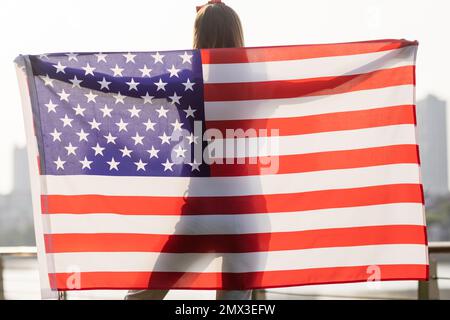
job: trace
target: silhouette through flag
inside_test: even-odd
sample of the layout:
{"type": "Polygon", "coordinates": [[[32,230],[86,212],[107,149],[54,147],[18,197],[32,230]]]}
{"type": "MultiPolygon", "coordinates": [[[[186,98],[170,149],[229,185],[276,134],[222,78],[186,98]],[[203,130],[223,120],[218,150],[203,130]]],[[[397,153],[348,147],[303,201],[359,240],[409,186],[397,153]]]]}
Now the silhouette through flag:
{"type": "Polygon", "coordinates": [[[404,40],[379,40],[375,41],[333,44],[147,52],[65,53],[19,56],[16,63],[22,90],[28,149],[31,167],[34,212],[41,271],[51,290],[100,289],[244,289],[361,281],[427,279],[428,261],[422,189],[415,129],[415,62],[417,43],[404,40]]]}

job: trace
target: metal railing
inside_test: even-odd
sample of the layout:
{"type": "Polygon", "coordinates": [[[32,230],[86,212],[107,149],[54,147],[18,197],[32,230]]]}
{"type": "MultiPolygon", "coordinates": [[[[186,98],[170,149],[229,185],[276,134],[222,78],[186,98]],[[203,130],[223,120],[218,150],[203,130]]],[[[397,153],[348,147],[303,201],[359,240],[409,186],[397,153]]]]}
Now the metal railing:
{"type": "Polygon", "coordinates": [[[15,246],[13,247],[0,247],[0,300],[4,300],[5,299],[4,295],[3,272],[3,257],[5,256],[22,257],[36,257],[37,255],[37,249],[36,247],[24,246],[15,246]]]}
{"type": "MultiPolygon", "coordinates": [[[[440,295],[439,291],[438,280],[450,280],[450,277],[439,277],[437,272],[438,256],[444,254],[450,254],[450,242],[429,242],[429,281],[418,281],[418,294],[417,298],[420,300],[439,299],[440,295]]],[[[3,262],[2,258],[7,256],[16,257],[37,257],[37,251],[36,247],[0,247],[0,300],[5,299],[4,295],[3,276],[3,262]]],[[[266,290],[255,290],[253,297],[255,299],[265,299],[266,294],[266,290]]],[[[59,299],[66,299],[66,295],[65,292],[59,292],[59,299]]],[[[290,295],[296,295],[291,293],[290,293],[290,295]]]]}
{"type": "Polygon", "coordinates": [[[446,280],[450,280],[450,277],[439,277],[437,272],[438,256],[444,254],[450,254],[450,242],[429,242],[429,281],[419,281],[418,288],[418,300],[432,300],[439,299],[440,295],[438,283],[438,279],[446,280]]]}

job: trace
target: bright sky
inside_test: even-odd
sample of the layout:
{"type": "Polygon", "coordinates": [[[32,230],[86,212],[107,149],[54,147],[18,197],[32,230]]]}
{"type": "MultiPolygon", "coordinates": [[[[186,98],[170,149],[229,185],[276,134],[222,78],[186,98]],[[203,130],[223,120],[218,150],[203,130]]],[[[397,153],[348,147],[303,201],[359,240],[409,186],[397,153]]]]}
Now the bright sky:
{"type": "MultiPolygon", "coordinates": [[[[140,0],[115,1],[111,0],[60,0],[0,0],[0,13],[1,46],[0,53],[0,193],[8,193],[12,185],[12,149],[14,145],[25,145],[25,137],[17,82],[12,60],[19,54],[33,54],[49,52],[94,51],[144,51],[172,49],[187,49],[191,47],[192,30],[196,5],[204,4],[203,0],[140,0]]],[[[223,0],[237,11],[242,20],[247,46],[257,46],[338,42],[391,38],[405,38],[409,40],[419,40],[417,76],[417,97],[420,98],[431,92],[450,102],[450,90],[448,54],[450,47],[448,36],[450,28],[450,1],[446,0],[317,0],[311,1],[289,0],[223,0]]]]}

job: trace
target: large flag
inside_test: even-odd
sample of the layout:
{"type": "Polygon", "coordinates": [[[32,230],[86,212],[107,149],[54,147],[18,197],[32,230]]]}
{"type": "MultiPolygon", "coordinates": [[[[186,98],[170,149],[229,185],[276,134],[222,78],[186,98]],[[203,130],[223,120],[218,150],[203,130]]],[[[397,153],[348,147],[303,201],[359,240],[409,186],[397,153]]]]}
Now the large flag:
{"type": "Polygon", "coordinates": [[[33,188],[36,229],[42,279],[52,290],[176,288],[195,289],[245,289],[362,281],[428,279],[427,243],[417,141],[415,135],[415,62],[417,43],[403,40],[375,41],[334,44],[148,52],[66,53],[20,56],[17,60],[19,78],[26,82],[23,103],[33,188]]]}

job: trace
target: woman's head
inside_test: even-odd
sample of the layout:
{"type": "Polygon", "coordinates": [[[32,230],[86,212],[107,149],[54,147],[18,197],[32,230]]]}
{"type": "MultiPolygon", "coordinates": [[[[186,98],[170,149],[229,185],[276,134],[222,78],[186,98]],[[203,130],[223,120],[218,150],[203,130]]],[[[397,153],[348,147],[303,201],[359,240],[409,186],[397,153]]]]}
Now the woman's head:
{"type": "Polygon", "coordinates": [[[216,48],[239,47],[243,47],[244,45],[243,31],[239,17],[234,10],[223,3],[217,1],[210,1],[199,9],[195,20],[194,31],[194,40],[193,47],[197,49],[200,48],[216,48]]]}

